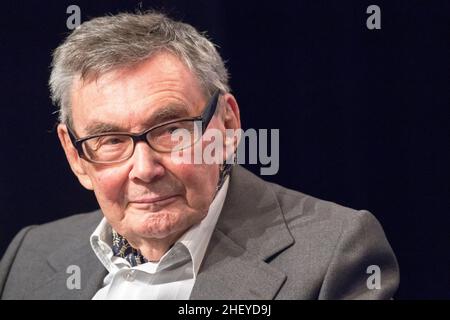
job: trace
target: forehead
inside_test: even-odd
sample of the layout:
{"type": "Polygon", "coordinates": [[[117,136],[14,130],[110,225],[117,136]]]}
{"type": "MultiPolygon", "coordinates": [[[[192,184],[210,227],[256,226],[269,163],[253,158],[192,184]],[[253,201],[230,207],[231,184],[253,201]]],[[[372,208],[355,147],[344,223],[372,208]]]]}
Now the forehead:
{"type": "Polygon", "coordinates": [[[157,113],[172,114],[178,109],[181,116],[191,116],[198,115],[206,101],[197,77],[176,57],[168,53],[159,53],[133,67],[115,70],[105,74],[94,80],[89,81],[78,79],[74,82],[71,94],[72,116],[75,130],[81,134],[86,134],[86,128],[92,127],[93,123],[116,126],[128,131],[142,130],[157,113]],[[168,108],[172,112],[166,112],[168,108]]]}

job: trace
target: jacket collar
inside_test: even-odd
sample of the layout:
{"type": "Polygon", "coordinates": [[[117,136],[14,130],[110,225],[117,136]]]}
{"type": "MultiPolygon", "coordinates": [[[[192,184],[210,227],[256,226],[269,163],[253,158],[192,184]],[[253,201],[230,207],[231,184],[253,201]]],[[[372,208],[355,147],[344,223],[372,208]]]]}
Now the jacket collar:
{"type": "Polygon", "coordinates": [[[269,184],[238,165],[232,171],[230,185],[224,207],[210,242],[207,253],[191,295],[191,299],[273,299],[286,279],[286,275],[268,264],[269,259],[294,244],[294,240],[288,229],[276,196],[269,184]]]}

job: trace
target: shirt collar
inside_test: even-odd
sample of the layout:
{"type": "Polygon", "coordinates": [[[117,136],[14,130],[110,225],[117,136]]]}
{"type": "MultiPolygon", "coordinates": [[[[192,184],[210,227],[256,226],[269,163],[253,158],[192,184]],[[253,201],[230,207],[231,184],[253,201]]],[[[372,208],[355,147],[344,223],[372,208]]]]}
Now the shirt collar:
{"type": "MultiPolygon", "coordinates": [[[[223,207],[228,188],[229,181],[229,177],[227,177],[215,197],[209,208],[207,215],[200,223],[193,226],[179,238],[168,252],[161,258],[160,263],[164,263],[166,257],[173,251],[178,252],[180,244],[188,250],[193,263],[194,280],[196,278],[202,262],[211,237],[223,207]]],[[[113,256],[112,247],[112,228],[104,217],[101,221],[90,237],[91,246],[98,258],[109,272],[115,272],[123,266],[125,259],[113,256]]]]}
{"type": "Polygon", "coordinates": [[[177,242],[182,243],[188,250],[191,255],[192,261],[193,261],[194,275],[197,275],[202,262],[211,237],[216,225],[224,204],[228,188],[229,181],[229,177],[227,177],[210,206],[206,217],[198,224],[190,228],[177,242]]]}

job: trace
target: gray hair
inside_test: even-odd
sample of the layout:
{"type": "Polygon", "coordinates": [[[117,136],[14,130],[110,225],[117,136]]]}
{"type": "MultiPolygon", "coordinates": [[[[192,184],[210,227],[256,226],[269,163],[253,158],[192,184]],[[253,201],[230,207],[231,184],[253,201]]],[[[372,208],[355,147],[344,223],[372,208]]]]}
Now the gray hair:
{"type": "Polygon", "coordinates": [[[164,14],[155,12],[143,13],[122,13],[111,16],[98,17],[84,23],[75,29],[53,53],[52,68],[49,83],[52,101],[59,109],[59,119],[61,123],[72,125],[70,94],[74,80],[78,77],[83,80],[99,77],[109,71],[132,66],[147,59],[158,52],[165,51],[175,55],[196,75],[204,92],[205,96],[210,97],[217,88],[223,92],[229,92],[228,75],[225,65],[214,45],[207,37],[188,24],[172,20],[164,14]]]}

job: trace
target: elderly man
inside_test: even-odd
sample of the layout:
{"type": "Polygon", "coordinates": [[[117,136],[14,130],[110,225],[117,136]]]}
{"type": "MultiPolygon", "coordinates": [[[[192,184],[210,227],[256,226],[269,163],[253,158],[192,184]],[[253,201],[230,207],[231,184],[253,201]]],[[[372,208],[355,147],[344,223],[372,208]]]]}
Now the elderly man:
{"type": "Polygon", "coordinates": [[[67,218],[40,226],[28,226],[16,236],[2,259],[0,267],[0,294],[3,299],[390,299],[398,286],[398,267],[395,257],[379,223],[369,212],[353,210],[263,181],[239,166],[228,163],[239,141],[236,136],[226,136],[225,131],[240,129],[239,107],[229,88],[227,71],[213,44],[189,25],[174,21],[162,14],[123,14],[92,19],[78,28],[55,50],[50,81],[53,101],[60,107],[60,122],[57,132],[71,168],[81,184],[95,193],[100,210],[67,218]],[[174,160],[174,151],[188,154],[209,144],[203,133],[213,129],[224,134],[221,146],[223,158],[220,163],[181,163],[174,160]],[[191,133],[200,128],[200,136],[191,135],[181,143],[172,137],[175,131],[191,133]]]}

